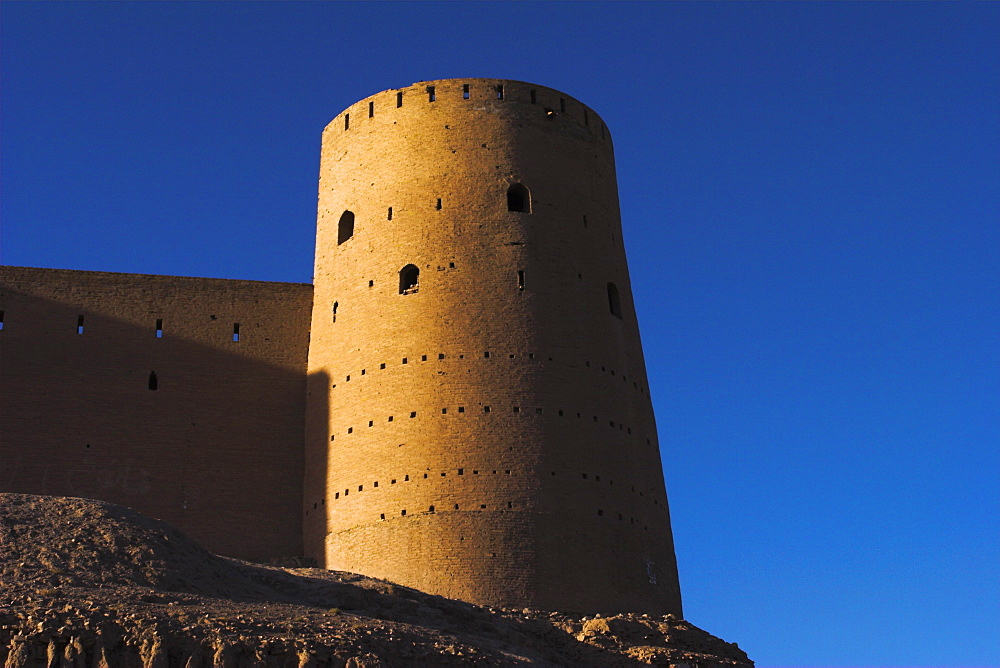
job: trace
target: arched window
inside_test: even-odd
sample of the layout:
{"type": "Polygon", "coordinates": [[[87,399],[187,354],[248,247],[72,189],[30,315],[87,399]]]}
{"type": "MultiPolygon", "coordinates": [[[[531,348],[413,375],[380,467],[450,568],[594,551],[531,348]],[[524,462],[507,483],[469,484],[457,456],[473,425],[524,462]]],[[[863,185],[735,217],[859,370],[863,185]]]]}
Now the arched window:
{"type": "Polygon", "coordinates": [[[345,211],[340,218],[338,228],[338,245],[343,243],[352,237],[354,232],[355,215],[350,211],[345,211]]]}
{"type": "Polygon", "coordinates": [[[419,270],[414,264],[408,264],[399,271],[399,294],[413,294],[419,291],[419,270]]]}
{"type": "Polygon", "coordinates": [[[507,195],[508,211],[530,213],[531,211],[531,202],[530,193],[527,187],[519,183],[514,183],[508,188],[507,195]]]}
{"type": "Polygon", "coordinates": [[[608,301],[611,314],[620,319],[622,319],[622,314],[620,297],[619,292],[616,286],[612,281],[607,284],[608,301]]]}

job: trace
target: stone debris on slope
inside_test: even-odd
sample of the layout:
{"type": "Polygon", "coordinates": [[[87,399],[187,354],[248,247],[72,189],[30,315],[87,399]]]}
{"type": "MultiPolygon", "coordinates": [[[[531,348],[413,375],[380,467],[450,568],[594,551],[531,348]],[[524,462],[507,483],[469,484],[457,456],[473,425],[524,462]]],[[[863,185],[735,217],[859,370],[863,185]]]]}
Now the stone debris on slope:
{"type": "Polygon", "coordinates": [[[335,666],[339,667],[480,665],[627,666],[647,665],[705,667],[753,666],[744,652],[680,619],[635,614],[581,616],[529,610],[495,610],[437,596],[360,575],[306,568],[277,568],[215,556],[172,527],[121,506],[87,499],[0,494],[0,665],[10,668],[32,666],[188,666],[335,666]]]}

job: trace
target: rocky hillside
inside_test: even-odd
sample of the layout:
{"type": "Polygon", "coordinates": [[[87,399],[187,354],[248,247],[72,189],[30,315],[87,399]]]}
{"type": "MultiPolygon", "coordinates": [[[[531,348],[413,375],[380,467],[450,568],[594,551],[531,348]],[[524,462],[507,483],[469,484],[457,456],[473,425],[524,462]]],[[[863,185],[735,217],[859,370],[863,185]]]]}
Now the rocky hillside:
{"type": "Polygon", "coordinates": [[[0,664],[10,668],[26,666],[142,666],[159,668],[213,666],[372,666],[521,665],[588,666],[685,665],[699,668],[754,665],[741,650],[679,619],[643,615],[581,616],[526,610],[519,611],[487,609],[353,574],[316,569],[267,567],[213,555],[172,527],[117,505],[87,499],[0,494],[0,664]]]}

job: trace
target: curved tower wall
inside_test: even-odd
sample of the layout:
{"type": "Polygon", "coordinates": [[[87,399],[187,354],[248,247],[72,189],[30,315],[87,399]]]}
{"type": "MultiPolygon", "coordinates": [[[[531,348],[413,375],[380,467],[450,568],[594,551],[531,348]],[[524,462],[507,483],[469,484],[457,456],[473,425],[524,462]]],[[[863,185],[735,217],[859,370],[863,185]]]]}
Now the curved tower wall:
{"type": "Polygon", "coordinates": [[[323,133],[311,341],[305,501],[306,548],[328,568],[357,572],[480,604],[574,611],[681,612],[679,586],[654,421],[623,247],[610,133],[597,113],[558,91],[521,82],[486,79],[425,81],[365,98],[334,119],[323,133]],[[507,191],[516,182],[530,190],[530,212],[509,211],[507,191]],[[401,295],[400,270],[411,264],[420,269],[417,286],[401,295]],[[619,292],[621,318],[612,313],[608,283],[619,292]],[[354,230],[340,222],[351,211],[354,230]]]}

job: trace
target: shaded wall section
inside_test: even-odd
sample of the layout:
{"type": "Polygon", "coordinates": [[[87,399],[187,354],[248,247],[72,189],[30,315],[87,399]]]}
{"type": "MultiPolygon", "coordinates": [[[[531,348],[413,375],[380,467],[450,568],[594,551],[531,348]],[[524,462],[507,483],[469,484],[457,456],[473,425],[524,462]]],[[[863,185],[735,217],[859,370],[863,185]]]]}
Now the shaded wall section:
{"type": "Polygon", "coordinates": [[[0,334],[0,491],[88,497],[117,502],[176,525],[213,551],[250,560],[302,555],[303,423],[312,285],[14,267],[0,267],[0,308],[3,312],[0,334]]]}

